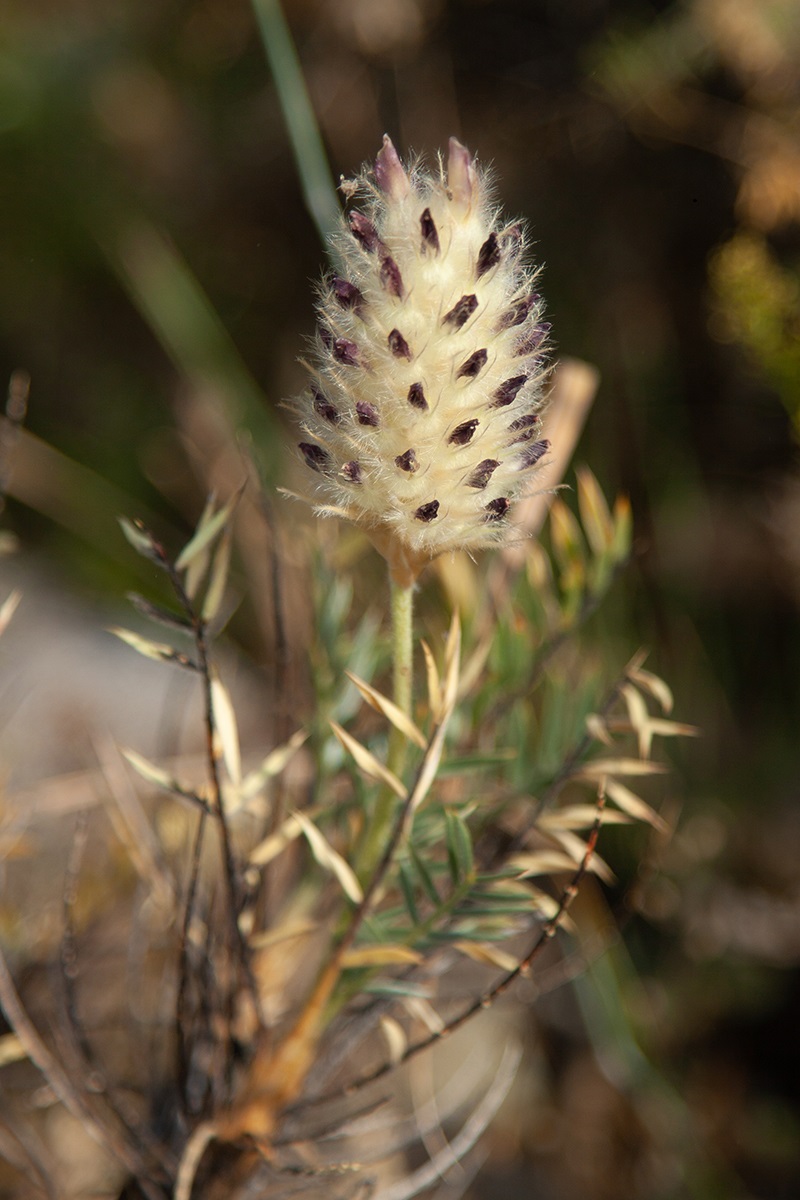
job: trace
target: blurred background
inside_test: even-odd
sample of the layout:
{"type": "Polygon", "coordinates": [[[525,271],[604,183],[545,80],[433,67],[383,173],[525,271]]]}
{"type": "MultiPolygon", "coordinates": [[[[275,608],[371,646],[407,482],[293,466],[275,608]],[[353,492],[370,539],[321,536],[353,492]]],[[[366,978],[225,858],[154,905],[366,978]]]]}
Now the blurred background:
{"type": "MultiPolygon", "coordinates": [[[[636,523],[636,557],[610,604],[609,653],[622,661],[641,644],[675,693],[677,719],[700,725],[704,736],[678,752],[663,804],[677,834],[651,855],[627,904],[625,947],[593,990],[546,998],[531,1018],[534,1069],[521,1101],[489,1141],[490,1156],[471,1197],[531,1196],[556,1200],[675,1196],[787,1199],[800,1193],[800,1039],[800,786],[798,782],[800,530],[800,7],[791,0],[284,0],[284,9],[334,179],[354,174],[388,131],[402,153],[434,154],[453,133],[495,169],[503,207],[531,222],[557,351],[595,364],[602,382],[575,457],[591,465],[607,494],[629,493],[636,523]]],[[[240,467],[218,451],[232,431],[250,446],[268,488],[290,481],[280,401],[304,385],[297,359],[313,329],[312,285],[324,265],[323,243],[307,208],[284,112],[301,104],[270,71],[255,11],[245,0],[3,0],[0,30],[0,378],[24,369],[32,379],[23,433],[6,435],[0,465],[9,493],[3,524],[21,546],[2,568],[31,598],[0,694],[4,770],[17,785],[81,764],[74,707],[107,704],[99,679],[109,662],[85,632],[118,606],[138,567],[115,521],[119,512],[143,516],[177,546],[196,521],[209,485],[237,487],[240,467]]],[[[277,637],[251,545],[249,590],[232,630],[254,676],[273,672],[277,637]]],[[[138,684],[126,698],[125,720],[152,718],[152,700],[138,684]]],[[[252,718],[251,737],[269,737],[270,712],[252,718]]],[[[24,409],[25,380],[16,376],[13,404],[24,409]]],[[[281,525],[297,514],[275,500],[281,525]]]]}

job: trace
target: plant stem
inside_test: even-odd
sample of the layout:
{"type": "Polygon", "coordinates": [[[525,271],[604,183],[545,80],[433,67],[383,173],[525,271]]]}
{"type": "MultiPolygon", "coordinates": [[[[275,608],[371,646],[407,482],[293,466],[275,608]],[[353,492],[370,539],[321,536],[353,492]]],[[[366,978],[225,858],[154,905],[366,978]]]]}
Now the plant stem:
{"type": "MultiPolygon", "coordinates": [[[[401,584],[390,573],[393,679],[393,700],[405,714],[411,714],[413,686],[413,583],[401,584]]],[[[360,855],[362,879],[368,878],[383,853],[390,829],[396,798],[390,788],[383,788],[377,797],[372,815],[368,822],[360,855]]],[[[394,774],[402,778],[407,752],[407,738],[393,726],[390,733],[387,765],[394,774]]]]}

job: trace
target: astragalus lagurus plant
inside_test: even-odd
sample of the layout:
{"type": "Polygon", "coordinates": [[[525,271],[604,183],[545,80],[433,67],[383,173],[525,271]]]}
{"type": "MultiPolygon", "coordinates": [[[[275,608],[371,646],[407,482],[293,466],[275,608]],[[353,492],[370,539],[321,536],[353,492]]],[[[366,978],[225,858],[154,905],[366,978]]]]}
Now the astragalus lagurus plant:
{"type": "Polygon", "coordinates": [[[80,945],[73,927],[79,868],[71,869],[63,905],[68,927],[61,956],[67,1024],[81,1070],[70,1076],[34,1035],[0,954],[0,998],[31,1058],[45,1070],[55,1094],[102,1135],[147,1200],[239,1200],[309,1191],[324,1197],[458,1195],[468,1184],[475,1143],[509,1089],[518,1053],[478,1054],[435,1103],[409,1112],[381,1094],[388,1110],[360,1123],[356,1115],[376,1102],[368,1087],[454,1032],[506,993],[562,933],[566,911],[582,881],[611,878],[596,849],[601,823],[664,823],[629,781],[662,770],[650,757],[654,737],[691,732],[668,718],[670,690],[635,658],[610,671],[584,627],[630,552],[630,509],[623,497],[610,510],[592,473],[578,470],[576,516],[548,478],[548,442],[541,431],[548,331],[520,223],[503,221],[474,158],[455,140],[435,173],[405,168],[387,137],[373,167],[343,189],[351,206],[332,247],[336,265],[320,286],[318,331],[307,391],[294,402],[303,493],[321,515],[346,519],[362,529],[388,562],[390,604],[379,600],[358,617],[349,573],[319,555],[311,664],[319,711],[284,742],[246,764],[234,707],[216,660],[215,641],[223,626],[237,502],[210,500],[194,534],[175,558],[143,525],[123,522],[128,541],[165,579],[171,603],[135,597],[138,613],[170,629],[168,642],[117,629],[133,650],[198,680],[204,719],[204,779],[126,751],[128,762],[163,803],[154,825],[125,799],[122,826],[152,911],[175,905],[153,935],[153,949],[174,963],[175,987],[161,1006],[161,1037],[174,1061],[174,1076],[151,1081],[159,1115],[130,1114],[125,1095],[109,1085],[98,1095],[80,1081],[104,1077],[97,1046],[80,1015],[80,945]],[[457,610],[415,648],[412,598],[426,564],[468,551],[464,630],[457,610]],[[514,501],[550,488],[549,532],[541,545],[514,525],[514,501]],[[429,1150],[429,1161],[405,1171],[399,1157],[416,1138],[429,1150]],[[386,609],[392,610],[388,657],[381,639],[386,609]],[[392,1180],[375,1164],[389,1159],[392,1180]]]}

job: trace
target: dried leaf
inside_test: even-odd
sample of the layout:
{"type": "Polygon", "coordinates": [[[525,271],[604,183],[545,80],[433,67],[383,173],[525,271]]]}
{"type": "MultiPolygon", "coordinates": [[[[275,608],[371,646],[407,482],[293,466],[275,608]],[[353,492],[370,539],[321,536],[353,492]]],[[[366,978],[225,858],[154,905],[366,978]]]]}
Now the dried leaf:
{"type": "Polygon", "coordinates": [[[627,496],[621,495],[616,498],[613,512],[614,528],[614,538],[612,548],[612,555],[615,562],[624,562],[630,555],[632,540],[632,511],[630,502],[627,496]]]}
{"type": "Polygon", "coordinates": [[[304,813],[297,811],[293,814],[299,823],[314,857],[320,866],[334,874],[348,898],[356,905],[363,899],[363,892],[356,876],[349,864],[333,848],[320,831],[304,813]]]}
{"type": "Polygon", "coordinates": [[[343,959],[344,967],[353,969],[361,967],[395,965],[416,965],[423,961],[423,956],[409,947],[397,944],[369,945],[357,946],[346,952],[343,959]]]}
{"type": "Polygon", "coordinates": [[[264,759],[260,765],[250,772],[243,780],[239,788],[239,795],[245,800],[249,800],[255,796],[263,789],[270,779],[277,777],[285,768],[298,749],[304,744],[309,735],[306,730],[297,730],[285,744],[272,750],[264,759]]]}
{"type": "Polygon", "coordinates": [[[605,498],[594,474],[585,466],[579,466],[576,471],[578,483],[577,488],[578,501],[583,528],[593,552],[598,557],[604,556],[614,541],[614,524],[605,498]]]}
{"type": "Polygon", "coordinates": [[[0,636],[4,633],[10,622],[22,598],[22,593],[18,590],[13,590],[0,607],[0,636]]]}
{"type": "Polygon", "coordinates": [[[644,776],[664,773],[668,769],[662,764],[644,760],[621,757],[594,760],[582,765],[571,778],[596,780],[605,776],[644,776]]]}
{"type": "MultiPolygon", "coordinates": [[[[576,868],[585,858],[587,849],[586,843],[573,832],[565,829],[557,830],[550,830],[550,836],[560,844],[573,860],[573,864],[576,868]]],[[[586,868],[594,873],[607,884],[611,884],[615,881],[615,877],[609,866],[597,853],[593,853],[586,868]]]]}
{"type": "Polygon", "coordinates": [[[11,1032],[0,1037],[0,1068],[12,1063],[23,1060],[27,1057],[27,1052],[15,1033],[11,1032]]]}
{"type": "Polygon", "coordinates": [[[121,515],[118,519],[123,533],[127,540],[139,554],[151,561],[163,566],[162,558],[156,551],[153,537],[139,521],[132,521],[121,515]]]}
{"type": "Polygon", "coordinates": [[[427,740],[411,718],[389,699],[370,685],[350,671],[345,671],[345,673],[358,690],[367,703],[374,709],[383,715],[408,739],[424,750],[427,740]]]}
{"type": "Polygon", "coordinates": [[[661,832],[666,832],[668,827],[665,821],[647,804],[637,795],[617,780],[612,778],[607,778],[605,782],[605,791],[607,798],[614,802],[622,811],[636,820],[645,821],[661,832]]]}
{"type": "Polygon", "coordinates": [[[380,1028],[387,1046],[390,1063],[395,1066],[399,1064],[407,1047],[407,1039],[403,1030],[399,1023],[389,1016],[382,1016],[379,1022],[380,1028]]]}
{"type": "Polygon", "coordinates": [[[228,580],[233,538],[231,530],[229,526],[224,531],[214,554],[207,591],[204,599],[201,616],[206,623],[215,620],[221,606],[228,580]]]}
{"type": "MultiPolygon", "coordinates": [[[[597,817],[597,805],[587,804],[576,804],[567,806],[541,815],[537,822],[537,827],[546,832],[565,829],[572,830],[591,828],[597,817]]],[[[630,822],[630,818],[623,813],[606,809],[601,813],[603,824],[622,824],[630,822]]]]}
{"type": "Polygon", "coordinates": [[[544,849],[535,852],[516,854],[509,861],[509,865],[519,871],[521,878],[546,875],[553,873],[567,871],[574,871],[576,866],[575,860],[564,852],[548,849],[544,849]]]}
{"type": "Polygon", "coordinates": [[[674,703],[672,692],[668,686],[661,678],[640,666],[628,670],[629,678],[652,695],[660,705],[663,712],[668,714],[672,711],[674,703]]]}
{"type": "Polygon", "coordinates": [[[237,722],[234,708],[229,693],[218,677],[211,680],[211,692],[215,731],[218,737],[225,766],[232,783],[237,787],[241,782],[241,756],[237,722]]]}
{"type": "Polygon", "coordinates": [[[337,739],[343,747],[351,756],[362,773],[374,781],[387,784],[400,798],[405,799],[407,792],[402,782],[365,747],[335,722],[331,721],[330,725],[337,739]]]}
{"type": "Polygon", "coordinates": [[[565,571],[583,561],[583,549],[580,528],[574,515],[561,498],[557,497],[552,500],[550,511],[550,524],[553,552],[561,570],[565,571]]]}
{"type": "Polygon", "coordinates": [[[420,996],[410,996],[404,999],[403,1004],[410,1016],[418,1020],[427,1027],[431,1033],[441,1033],[444,1028],[444,1021],[432,1006],[427,999],[420,996]]]}
{"type": "Polygon", "coordinates": [[[652,740],[648,729],[649,723],[649,712],[641,694],[636,688],[629,684],[624,684],[621,690],[626,706],[631,726],[637,736],[639,753],[642,759],[648,759],[652,740]]]}
{"type": "Polygon", "coordinates": [[[516,969],[519,961],[511,954],[490,943],[462,941],[455,941],[452,946],[457,950],[475,962],[485,965],[496,967],[504,971],[511,971],[516,969]]]}
{"type": "Polygon", "coordinates": [[[196,802],[207,808],[207,802],[200,796],[196,790],[172,777],[168,772],[154,764],[134,750],[126,748],[121,748],[121,752],[128,762],[139,775],[148,782],[171,793],[179,795],[196,802]]]}
{"type": "Polygon", "coordinates": [[[593,739],[607,746],[611,746],[613,741],[605,720],[599,714],[593,713],[589,713],[585,719],[585,723],[587,731],[593,739]]]}
{"type": "Polygon", "coordinates": [[[441,687],[438,669],[432,652],[427,642],[421,640],[422,648],[425,662],[429,709],[434,718],[440,712],[442,703],[441,687]]]}
{"type": "Polygon", "coordinates": [[[249,858],[250,865],[259,867],[264,866],[280,855],[287,846],[302,834],[302,826],[295,813],[285,819],[278,830],[259,843],[251,852],[249,858]]]}
{"type": "Polygon", "coordinates": [[[131,631],[118,627],[111,627],[107,631],[130,646],[145,657],[159,662],[172,662],[188,669],[197,670],[196,664],[186,655],[170,645],[153,641],[131,631]]]}
{"type": "Polygon", "coordinates": [[[208,548],[213,540],[221,531],[228,521],[238,501],[239,492],[215,513],[213,511],[213,498],[210,499],[193,536],[181,551],[176,560],[175,565],[178,570],[184,570],[203,552],[208,548]]]}

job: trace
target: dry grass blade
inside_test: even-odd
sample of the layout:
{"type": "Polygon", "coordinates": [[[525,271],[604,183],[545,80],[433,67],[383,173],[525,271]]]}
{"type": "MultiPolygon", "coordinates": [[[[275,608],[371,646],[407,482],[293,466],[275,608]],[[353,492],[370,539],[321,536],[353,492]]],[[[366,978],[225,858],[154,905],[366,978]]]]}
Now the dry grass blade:
{"type": "Polygon", "coordinates": [[[172,662],[187,668],[196,669],[196,665],[184,654],[178,651],[171,645],[150,640],[132,631],[119,627],[110,627],[108,631],[145,657],[159,662],[172,662]]]}
{"type": "Polygon", "coordinates": [[[425,640],[421,641],[426,670],[426,677],[429,711],[435,716],[440,711],[442,702],[440,677],[433,653],[425,640]]]}
{"type": "Polygon", "coordinates": [[[594,474],[584,464],[576,467],[578,501],[584,530],[593,552],[598,557],[603,556],[614,542],[614,524],[606,500],[594,474]]]}
{"type": "Polygon", "coordinates": [[[668,825],[655,810],[618,780],[608,777],[605,782],[605,790],[608,798],[612,801],[625,813],[633,819],[647,822],[661,833],[667,833],[668,825]]]}
{"type": "Polygon", "coordinates": [[[409,947],[399,944],[390,944],[386,945],[365,945],[352,948],[343,956],[342,965],[346,968],[354,968],[366,966],[403,965],[416,965],[423,961],[423,956],[409,947]]]}
{"type": "Polygon", "coordinates": [[[265,866],[280,854],[295,840],[302,834],[302,827],[296,812],[285,819],[278,830],[259,843],[251,852],[248,860],[250,865],[258,867],[265,866]]]}
{"type": "Polygon", "coordinates": [[[453,943],[453,947],[465,956],[477,963],[498,968],[504,971],[511,971],[516,965],[517,961],[512,954],[491,943],[472,942],[459,940],[453,943]]]}
{"type": "Polygon", "coordinates": [[[210,807],[205,799],[199,795],[196,790],[176,779],[163,769],[158,767],[136,751],[122,747],[121,753],[131,766],[145,781],[173,794],[180,796],[193,802],[205,811],[210,813],[210,807]]]}
{"type": "Polygon", "coordinates": [[[296,752],[308,739],[308,731],[300,730],[294,733],[284,745],[277,747],[266,756],[258,767],[252,771],[243,779],[238,791],[241,798],[245,800],[253,799],[267,784],[270,780],[280,775],[296,752]]]}
{"type": "Polygon", "coordinates": [[[639,665],[628,669],[628,677],[635,683],[649,692],[660,705],[664,713],[668,714],[673,710],[674,702],[671,690],[661,678],[639,665]]]}
{"type": "Polygon", "coordinates": [[[344,672],[368,704],[375,710],[384,715],[397,730],[423,750],[427,744],[426,738],[409,716],[402,711],[395,703],[349,670],[344,672]]]}
{"type": "Polygon", "coordinates": [[[233,704],[228,690],[217,676],[211,678],[211,701],[215,733],[218,738],[224,764],[228,775],[235,787],[241,783],[241,755],[237,721],[233,704]]]}
{"type": "Polygon", "coordinates": [[[575,779],[583,779],[592,781],[617,775],[626,776],[646,776],[665,773],[668,769],[662,764],[649,761],[624,757],[599,759],[583,764],[571,777],[575,779]]]}
{"type": "Polygon", "coordinates": [[[204,513],[193,536],[180,553],[175,561],[175,568],[180,571],[190,566],[210,545],[213,540],[222,530],[228,521],[240,497],[236,495],[214,514],[213,511],[213,498],[208,502],[204,513]]]}

